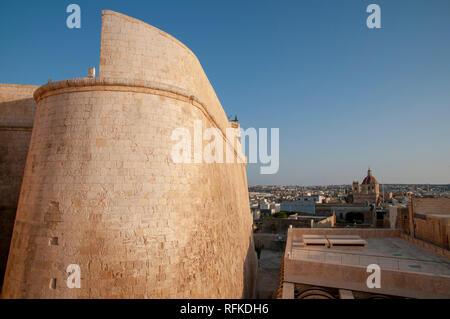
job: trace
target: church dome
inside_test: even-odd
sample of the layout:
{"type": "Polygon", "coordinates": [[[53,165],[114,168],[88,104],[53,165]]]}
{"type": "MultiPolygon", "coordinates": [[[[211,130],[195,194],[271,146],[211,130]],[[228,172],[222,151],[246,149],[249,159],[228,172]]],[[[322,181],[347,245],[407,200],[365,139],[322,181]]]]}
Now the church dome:
{"type": "Polygon", "coordinates": [[[367,184],[376,183],[374,184],[378,183],[376,179],[372,176],[372,172],[370,168],[367,175],[364,179],[362,183],[363,184],[367,184]]]}

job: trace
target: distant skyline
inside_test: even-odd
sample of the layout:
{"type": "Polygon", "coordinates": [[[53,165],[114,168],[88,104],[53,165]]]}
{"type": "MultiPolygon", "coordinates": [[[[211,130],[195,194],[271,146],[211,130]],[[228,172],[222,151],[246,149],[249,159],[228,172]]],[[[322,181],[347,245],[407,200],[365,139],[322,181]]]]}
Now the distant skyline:
{"type": "Polygon", "coordinates": [[[280,128],[280,169],[276,175],[259,175],[260,164],[248,164],[248,185],[335,185],[350,184],[354,180],[362,181],[369,165],[380,184],[449,184],[450,178],[450,0],[405,0],[387,1],[373,0],[319,1],[315,0],[271,1],[160,0],[156,1],[71,0],[67,1],[0,1],[0,34],[3,44],[0,53],[0,83],[44,85],[50,77],[53,81],[86,76],[88,67],[99,65],[101,10],[108,9],[123,13],[155,26],[179,39],[197,55],[228,116],[237,115],[242,128],[280,128]],[[373,2],[381,6],[382,29],[372,31],[366,27],[366,7],[373,2]],[[80,5],[82,12],[82,26],[79,31],[66,28],[66,7],[72,3],[80,5]]]}
{"type": "MultiPolygon", "coordinates": [[[[267,186],[276,186],[297,187],[295,186],[302,187],[316,187],[335,186],[347,186],[351,187],[353,183],[349,183],[347,184],[334,184],[314,185],[303,185],[287,184],[283,184],[275,185],[277,184],[271,185],[257,185],[259,184],[248,185],[249,187],[262,186],[266,187],[267,186]]],[[[450,183],[440,184],[431,184],[413,183],[409,184],[395,183],[386,183],[384,184],[380,183],[380,187],[383,185],[422,185],[439,186],[443,186],[450,185],[450,183]]]]}

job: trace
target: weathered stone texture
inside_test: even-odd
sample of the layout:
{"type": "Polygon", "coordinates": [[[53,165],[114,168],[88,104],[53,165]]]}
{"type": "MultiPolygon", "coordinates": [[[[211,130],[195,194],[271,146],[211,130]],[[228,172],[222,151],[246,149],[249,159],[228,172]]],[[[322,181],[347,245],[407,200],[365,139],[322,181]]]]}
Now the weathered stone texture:
{"type": "Polygon", "coordinates": [[[0,195],[0,289],[2,284],[5,270],[17,206],[26,158],[36,106],[33,96],[33,92],[38,86],[15,85],[7,84],[0,84],[0,195]]]}
{"type": "Polygon", "coordinates": [[[136,19],[112,11],[104,10],[102,20],[102,38],[100,60],[100,75],[105,78],[122,78],[126,79],[152,81],[165,84],[184,89],[204,102],[209,114],[217,121],[217,125],[223,129],[230,126],[225,113],[200,63],[194,54],[182,43],[170,35],[156,28],[136,19]]]}
{"type": "Polygon", "coordinates": [[[443,198],[414,198],[414,210],[415,216],[414,220],[415,236],[418,238],[448,250],[450,246],[450,199],[442,197],[443,198]]]}
{"type": "Polygon", "coordinates": [[[192,131],[196,120],[202,121],[203,128],[230,126],[223,111],[198,62],[201,72],[188,67],[179,68],[177,55],[185,54],[196,60],[186,48],[161,31],[119,14],[107,12],[103,15],[101,78],[63,81],[41,87],[35,95],[39,105],[34,125],[2,296],[8,298],[228,298],[251,297],[254,291],[256,264],[252,235],[252,217],[250,212],[245,168],[245,164],[174,164],[171,158],[171,135],[174,128],[185,127],[192,131]],[[81,289],[69,289],[66,285],[66,266],[77,263],[81,268],[81,289]],[[155,56],[150,60],[139,61],[132,58],[134,46],[143,47],[154,45],[155,56]],[[143,76],[131,72],[128,78],[126,70],[135,70],[135,65],[143,70],[143,76]],[[177,86],[179,90],[163,90],[164,86],[177,86]],[[158,88],[152,88],[148,81],[153,81],[158,88]],[[117,50],[121,55],[105,52],[117,50]]]}

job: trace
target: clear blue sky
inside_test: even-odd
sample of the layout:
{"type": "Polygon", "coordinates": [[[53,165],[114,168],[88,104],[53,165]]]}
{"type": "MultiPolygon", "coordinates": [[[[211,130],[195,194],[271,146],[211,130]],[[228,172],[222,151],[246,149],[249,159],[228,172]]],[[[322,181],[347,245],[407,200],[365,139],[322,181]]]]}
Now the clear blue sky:
{"type": "Polygon", "coordinates": [[[369,164],[380,183],[450,183],[450,0],[371,0],[219,1],[214,0],[80,1],[21,1],[1,0],[0,5],[0,83],[43,84],[49,78],[56,80],[85,76],[88,66],[98,66],[102,9],[111,9],[142,20],[171,34],[187,45],[198,56],[228,115],[237,114],[243,127],[280,127],[280,169],[277,175],[259,175],[259,165],[248,165],[248,184],[286,184],[311,185],[351,183],[354,179],[362,180],[369,164]],[[382,12],[382,30],[369,30],[365,24],[368,14],[364,11],[369,3],[380,4],[382,12]],[[66,29],[65,22],[68,15],[65,10],[69,3],[80,4],[82,12],[82,30],[66,29]]]}

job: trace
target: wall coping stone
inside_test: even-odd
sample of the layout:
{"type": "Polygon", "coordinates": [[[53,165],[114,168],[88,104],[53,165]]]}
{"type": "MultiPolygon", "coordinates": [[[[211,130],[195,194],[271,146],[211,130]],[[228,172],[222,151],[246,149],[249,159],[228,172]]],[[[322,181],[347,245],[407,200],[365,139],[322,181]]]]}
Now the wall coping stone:
{"type": "Polygon", "coordinates": [[[244,155],[236,151],[236,145],[228,140],[225,129],[232,128],[232,122],[228,122],[229,127],[220,127],[219,123],[209,111],[205,103],[201,101],[195,96],[183,89],[175,86],[153,81],[149,81],[137,79],[117,78],[110,78],[100,77],[98,78],[78,78],[70,79],[47,83],[35,90],[33,96],[37,104],[43,99],[49,96],[73,92],[84,92],[83,88],[93,88],[99,91],[128,91],[151,90],[154,92],[140,92],[143,93],[155,94],[154,91],[167,92],[170,98],[174,98],[179,97],[179,99],[189,103],[198,108],[203,112],[208,120],[217,128],[222,132],[222,136],[226,143],[234,147],[234,154],[241,158],[242,162],[246,163],[244,155]]]}

